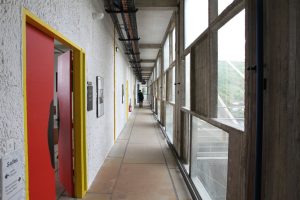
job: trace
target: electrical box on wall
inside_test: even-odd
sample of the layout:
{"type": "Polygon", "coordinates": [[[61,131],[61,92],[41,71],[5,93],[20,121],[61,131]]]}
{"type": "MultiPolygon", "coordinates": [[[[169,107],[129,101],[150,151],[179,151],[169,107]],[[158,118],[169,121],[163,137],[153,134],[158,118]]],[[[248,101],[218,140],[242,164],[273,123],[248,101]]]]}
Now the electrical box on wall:
{"type": "Polygon", "coordinates": [[[10,200],[17,200],[22,199],[23,182],[21,176],[23,169],[24,171],[22,164],[22,151],[20,150],[16,150],[2,157],[0,161],[1,172],[0,175],[1,185],[0,189],[1,189],[0,195],[1,195],[0,199],[3,200],[9,199],[10,200]]]}

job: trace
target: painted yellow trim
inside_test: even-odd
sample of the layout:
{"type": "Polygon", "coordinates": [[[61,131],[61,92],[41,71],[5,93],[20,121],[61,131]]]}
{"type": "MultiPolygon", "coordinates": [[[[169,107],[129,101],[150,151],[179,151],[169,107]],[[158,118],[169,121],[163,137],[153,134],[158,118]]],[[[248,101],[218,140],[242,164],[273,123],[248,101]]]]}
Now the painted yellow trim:
{"type": "Polygon", "coordinates": [[[116,141],[116,49],[115,51],[116,45],[116,40],[115,42],[116,38],[115,40],[116,36],[116,29],[114,26],[114,45],[113,43],[114,47],[113,45],[114,59],[113,57],[114,61],[113,60],[114,64],[114,144],[116,141]]]}
{"type": "Polygon", "coordinates": [[[126,80],[126,120],[128,120],[129,110],[129,100],[128,85],[128,80],[126,80]]]}
{"type": "Polygon", "coordinates": [[[68,39],[59,32],[43,21],[36,16],[25,8],[23,8],[23,12],[25,15],[26,19],[26,23],[30,24],[38,29],[49,36],[54,38],[60,42],[68,46],[73,49],[75,49],[81,51],[82,49],[77,45],[75,43],[68,39]]]}
{"type": "MultiPolygon", "coordinates": [[[[83,133],[84,138],[83,142],[84,158],[84,164],[85,170],[84,177],[84,192],[86,193],[88,189],[87,176],[87,151],[86,129],[86,93],[86,89],[85,84],[82,89],[83,106],[82,108],[84,112],[83,117],[83,133]]],[[[82,68],[83,70],[82,75],[83,79],[83,83],[86,83],[86,54],[84,50],[82,50],[83,59],[82,59],[84,68],[83,66],[82,68]]]]}
{"type": "Polygon", "coordinates": [[[25,160],[25,190],[26,200],[29,200],[29,177],[28,168],[29,170],[28,163],[29,165],[28,158],[28,141],[27,136],[28,138],[27,119],[27,99],[26,76],[26,65],[27,61],[26,42],[26,15],[23,11],[22,13],[22,22],[23,20],[22,27],[22,58],[23,58],[22,62],[23,70],[23,94],[24,114],[24,140],[25,160]]]}
{"type": "Polygon", "coordinates": [[[74,50],[74,68],[73,66],[74,74],[74,136],[75,134],[74,140],[75,152],[74,161],[75,167],[74,165],[75,171],[75,197],[80,198],[84,196],[87,191],[87,178],[86,155],[86,125],[85,123],[86,119],[85,112],[86,108],[85,99],[85,55],[82,51],[74,50]]]}
{"type": "Polygon", "coordinates": [[[26,199],[29,200],[29,177],[28,164],[29,166],[28,157],[28,145],[27,122],[27,105],[26,82],[26,25],[27,23],[33,26],[47,35],[54,38],[60,42],[68,46],[73,50],[74,56],[74,126],[75,164],[74,168],[75,170],[75,197],[80,198],[84,197],[87,191],[87,183],[86,150],[86,106],[85,93],[86,95],[85,86],[85,51],[78,46],[76,44],[69,40],[60,33],[44,22],[25,8],[23,8],[22,11],[23,18],[22,25],[22,29],[23,73],[23,85],[24,107],[24,134],[25,156],[25,165],[26,199]]]}

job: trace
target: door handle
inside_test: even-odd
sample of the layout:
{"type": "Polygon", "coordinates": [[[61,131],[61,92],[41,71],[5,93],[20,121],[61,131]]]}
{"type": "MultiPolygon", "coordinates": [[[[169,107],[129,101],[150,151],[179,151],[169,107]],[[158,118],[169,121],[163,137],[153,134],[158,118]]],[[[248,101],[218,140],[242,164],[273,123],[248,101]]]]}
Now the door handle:
{"type": "Polygon", "coordinates": [[[60,123],[60,111],[59,104],[59,100],[57,97],[57,117],[56,122],[57,120],[58,135],[58,139],[59,139],[59,135],[60,123]]]}
{"type": "Polygon", "coordinates": [[[49,114],[48,125],[48,145],[50,157],[51,163],[52,168],[55,169],[54,158],[54,140],[53,136],[54,137],[53,133],[54,125],[54,118],[53,103],[53,99],[50,104],[49,114]]]}

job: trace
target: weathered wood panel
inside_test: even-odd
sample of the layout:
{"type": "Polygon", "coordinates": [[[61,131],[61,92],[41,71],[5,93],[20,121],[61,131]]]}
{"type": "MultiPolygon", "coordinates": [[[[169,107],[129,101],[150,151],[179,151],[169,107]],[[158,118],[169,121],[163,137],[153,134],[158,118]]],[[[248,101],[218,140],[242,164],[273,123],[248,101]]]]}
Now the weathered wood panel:
{"type": "Polygon", "coordinates": [[[209,39],[208,35],[205,35],[202,40],[197,43],[192,49],[191,54],[191,110],[196,112],[197,113],[206,117],[208,116],[208,112],[209,108],[208,104],[209,98],[209,90],[210,86],[209,80],[210,82],[209,75],[209,39]]]}
{"type": "Polygon", "coordinates": [[[228,158],[227,191],[227,200],[237,200],[237,199],[241,200],[245,199],[245,175],[244,177],[245,171],[246,159],[245,148],[246,146],[245,135],[238,132],[231,132],[229,135],[229,141],[228,158]]]}
{"type": "Polygon", "coordinates": [[[264,121],[263,166],[263,188],[262,199],[271,200],[279,200],[283,199],[296,200],[300,199],[300,143],[299,122],[300,124],[299,107],[300,103],[299,98],[300,86],[299,55],[299,39],[300,35],[299,28],[299,13],[300,9],[298,0],[267,0],[265,4],[265,56],[265,76],[267,80],[267,86],[264,97],[264,121]]]}

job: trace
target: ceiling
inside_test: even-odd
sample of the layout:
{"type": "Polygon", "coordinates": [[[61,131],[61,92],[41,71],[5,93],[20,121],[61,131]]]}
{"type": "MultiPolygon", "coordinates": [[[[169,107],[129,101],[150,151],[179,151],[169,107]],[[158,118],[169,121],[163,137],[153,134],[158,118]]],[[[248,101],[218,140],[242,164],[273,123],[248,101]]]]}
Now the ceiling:
{"type": "Polygon", "coordinates": [[[164,37],[171,18],[177,4],[176,0],[135,0],[135,5],[138,10],[136,16],[139,39],[139,49],[141,62],[142,76],[144,80],[148,80],[150,77],[157,57],[164,37]]]}
{"type": "Polygon", "coordinates": [[[165,35],[172,16],[177,7],[177,0],[104,0],[105,11],[110,14],[119,36],[119,40],[121,41],[130,64],[139,81],[144,82],[150,78],[154,66],[165,35]]]}

